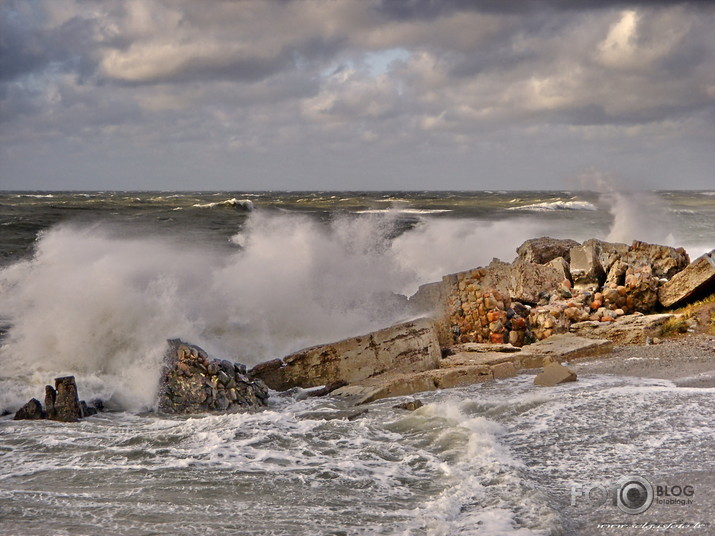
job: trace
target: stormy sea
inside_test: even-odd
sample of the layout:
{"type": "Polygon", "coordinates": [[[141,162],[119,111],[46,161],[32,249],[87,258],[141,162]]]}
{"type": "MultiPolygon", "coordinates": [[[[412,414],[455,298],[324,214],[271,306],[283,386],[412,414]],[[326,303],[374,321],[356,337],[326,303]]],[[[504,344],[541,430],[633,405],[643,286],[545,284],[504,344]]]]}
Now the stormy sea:
{"type": "Polygon", "coordinates": [[[5,535],[244,535],[570,535],[611,534],[603,522],[654,523],[636,533],[705,534],[696,528],[665,526],[710,521],[713,516],[703,497],[711,493],[715,455],[713,389],[678,387],[671,381],[593,374],[553,390],[535,387],[529,374],[468,387],[418,394],[424,406],[412,413],[392,408],[401,398],[376,401],[358,418],[348,419],[351,409],[341,399],[308,397],[303,390],[271,394],[268,409],[249,413],[179,417],[154,413],[160,369],[167,339],[179,338],[202,347],[211,355],[251,366],[314,345],[366,333],[411,318],[398,299],[447,274],[488,264],[495,256],[510,263],[523,240],[543,236],[584,240],[592,237],[629,243],[634,239],[685,248],[692,260],[715,247],[715,191],[615,192],[519,191],[429,192],[0,192],[0,413],[0,534],[5,535]],[[59,376],[75,375],[81,399],[101,399],[107,411],[75,423],[12,420],[12,413],[59,376]],[[626,475],[639,475],[678,491],[678,500],[638,516],[625,514],[600,494],[626,475]]]}

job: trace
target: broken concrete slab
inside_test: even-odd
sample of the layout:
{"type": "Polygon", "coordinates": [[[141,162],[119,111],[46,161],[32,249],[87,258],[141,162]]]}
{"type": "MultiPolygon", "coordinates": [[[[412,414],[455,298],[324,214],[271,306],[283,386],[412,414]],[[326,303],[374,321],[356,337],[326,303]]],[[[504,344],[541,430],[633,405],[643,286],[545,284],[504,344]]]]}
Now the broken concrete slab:
{"type": "Polygon", "coordinates": [[[356,404],[365,404],[380,399],[408,395],[421,392],[465,386],[493,380],[493,375],[490,366],[476,365],[445,368],[407,374],[386,374],[338,389],[331,394],[335,396],[353,398],[356,404]]]}
{"type": "Polygon", "coordinates": [[[617,318],[611,322],[588,321],[575,323],[570,326],[570,332],[581,337],[597,339],[607,339],[619,345],[645,344],[648,338],[659,337],[664,323],[675,315],[669,314],[659,314],[645,315],[638,313],[631,315],[627,315],[617,318]]]}
{"type": "Polygon", "coordinates": [[[677,273],[668,281],[662,284],[658,291],[658,298],[661,304],[666,307],[671,307],[687,301],[691,297],[703,296],[715,293],[715,249],[697,259],[681,271],[677,273]]]}
{"type": "Polygon", "coordinates": [[[250,376],[261,379],[271,388],[277,390],[286,390],[293,387],[315,387],[342,381],[353,384],[389,371],[396,373],[418,372],[438,368],[441,357],[441,352],[434,323],[429,319],[423,318],[397,325],[365,335],[302,350],[284,358],[259,365],[249,372],[250,376]]]}
{"type": "Polygon", "coordinates": [[[578,380],[575,372],[556,361],[551,360],[546,363],[543,371],[536,376],[534,380],[535,385],[551,387],[559,384],[578,380]]]}
{"type": "Polygon", "coordinates": [[[492,373],[494,379],[506,379],[510,378],[515,377],[518,371],[516,367],[513,362],[505,362],[499,364],[491,365],[491,369],[492,373]]]}
{"type": "Polygon", "coordinates": [[[463,366],[488,365],[490,366],[506,362],[514,361],[518,356],[520,352],[512,351],[511,353],[497,352],[458,352],[442,360],[439,365],[440,368],[451,368],[463,366]]]}
{"type": "Polygon", "coordinates": [[[605,280],[606,274],[602,265],[599,259],[598,253],[594,245],[585,245],[571,248],[570,253],[570,272],[574,287],[589,290],[593,290],[601,286],[605,280]]]}
{"type": "Polygon", "coordinates": [[[551,358],[559,362],[574,359],[609,354],[612,350],[613,345],[611,340],[588,338],[568,333],[552,336],[523,348],[517,359],[521,368],[535,368],[543,366],[544,358],[551,358]]]}

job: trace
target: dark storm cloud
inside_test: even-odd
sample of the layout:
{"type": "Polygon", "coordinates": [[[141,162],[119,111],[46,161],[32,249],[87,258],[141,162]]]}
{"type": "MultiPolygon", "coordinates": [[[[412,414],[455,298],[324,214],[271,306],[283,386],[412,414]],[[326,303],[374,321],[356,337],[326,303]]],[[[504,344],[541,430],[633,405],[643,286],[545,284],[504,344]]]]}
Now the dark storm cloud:
{"type": "Polygon", "coordinates": [[[381,0],[374,8],[376,12],[392,20],[406,20],[417,19],[430,20],[457,12],[469,11],[504,14],[516,14],[543,11],[577,11],[600,10],[616,8],[629,8],[683,5],[705,6],[712,4],[712,0],[381,0]]]}
{"type": "Polygon", "coordinates": [[[95,66],[86,53],[92,46],[93,21],[84,19],[78,16],[67,20],[57,27],[46,30],[39,27],[33,13],[32,3],[25,3],[21,6],[19,1],[8,1],[0,7],[0,81],[5,82],[27,74],[40,72],[49,68],[75,72],[82,76],[91,75],[95,66]]]}
{"type": "Polygon", "coordinates": [[[495,154],[529,154],[546,175],[557,173],[544,162],[562,161],[561,148],[568,146],[582,159],[617,145],[621,154],[646,142],[662,152],[679,145],[693,151],[713,135],[712,116],[715,105],[715,8],[708,2],[545,0],[508,1],[348,0],[238,1],[152,0],[11,0],[0,4],[0,152],[0,156],[23,167],[21,155],[59,155],[71,150],[94,159],[105,152],[145,159],[148,167],[169,166],[189,154],[210,166],[223,162],[227,172],[237,160],[280,169],[272,162],[308,162],[305,177],[319,176],[322,158],[330,152],[333,162],[362,162],[367,151],[376,169],[402,162],[406,170],[395,174],[405,180],[424,169],[438,169],[424,160],[468,162],[479,168],[497,160],[495,154]],[[536,138],[543,150],[532,151],[536,138]]]}

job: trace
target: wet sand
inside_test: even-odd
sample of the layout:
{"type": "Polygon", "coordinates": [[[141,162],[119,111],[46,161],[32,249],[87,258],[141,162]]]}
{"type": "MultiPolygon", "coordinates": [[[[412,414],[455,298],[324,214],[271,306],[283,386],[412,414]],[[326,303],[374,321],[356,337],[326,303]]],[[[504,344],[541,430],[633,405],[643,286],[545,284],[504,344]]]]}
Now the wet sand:
{"type": "Polygon", "coordinates": [[[586,358],[573,361],[568,365],[580,376],[591,374],[610,374],[648,378],[666,379],[672,381],[678,386],[708,388],[715,387],[715,336],[703,334],[687,334],[671,339],[665,339],[658,344],[621,346],[616,346],[611,354],[592,358],[586,358]]]}

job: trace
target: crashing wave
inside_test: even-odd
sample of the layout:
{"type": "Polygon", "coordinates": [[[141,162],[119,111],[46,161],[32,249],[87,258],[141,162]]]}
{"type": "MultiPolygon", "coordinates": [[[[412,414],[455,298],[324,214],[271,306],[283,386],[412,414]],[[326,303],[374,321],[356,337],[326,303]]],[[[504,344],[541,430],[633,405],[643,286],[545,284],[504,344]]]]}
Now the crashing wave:
{"type": "Polygon", "coordinates": [[[253,211],[254,205],[252,201],[247,199],[241,200],[234,198],[223,201],[203,204],[198,203],[193,205],[193,207],[198,208],[232,207],[233,208],[246,211],[253,211]]]}
{"type": "Polygon", "coordinates": [[[563,210],[586,210],[593,211],[597,210],[597,207],[591,203],[586,201],[555,201],[551,202],[545,202],[513,207],[509,207],[508,210],[523,210],[541,212],[563,210]]]}

